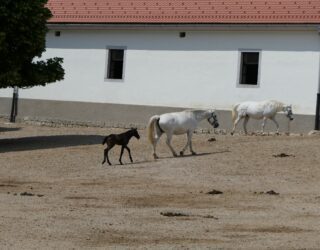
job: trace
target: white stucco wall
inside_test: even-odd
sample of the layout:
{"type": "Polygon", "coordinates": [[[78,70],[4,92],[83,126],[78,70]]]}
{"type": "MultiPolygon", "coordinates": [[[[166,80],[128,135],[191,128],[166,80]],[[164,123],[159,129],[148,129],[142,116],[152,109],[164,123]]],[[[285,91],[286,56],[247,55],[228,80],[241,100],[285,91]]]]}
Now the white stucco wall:
{"type": "MultiPolygon", "coordinates": [[[[255,100],[274,99],[293,104],[295,113],[306,114],[314,114],[319,75],[319,56],[320,40],[317,32],[305,31],[266,31],[262,32],[252,31],[192,31],[186,32],[186,38],[179,38],[179,31],[61,31],[61,37],[55,37],[53,31],[47,35],[47,50],[43,57],[64,57],[65,80],[42,87],[37,87],[20,91],[20,98],[59,100],[127,104],[185,107],[210,107],[229,110],[234,103],[246,100],[255,100]],[[260,78],[260,86],[253,88],[237,87],[239,64],[240,49],[256,49],[261,51],[260,78]],[[125,53],[124,81],[105,80],[107,51],[106,46],[125,46],[127,49],[125,53]]],[[[0,96],[11,97],[12,90],[0,90],[0,96]]]]}

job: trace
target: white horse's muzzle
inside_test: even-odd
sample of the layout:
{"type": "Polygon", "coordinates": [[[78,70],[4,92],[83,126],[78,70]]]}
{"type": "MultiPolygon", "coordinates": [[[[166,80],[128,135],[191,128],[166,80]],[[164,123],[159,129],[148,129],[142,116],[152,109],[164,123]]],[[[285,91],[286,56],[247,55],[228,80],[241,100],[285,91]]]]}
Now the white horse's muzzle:
{"type": "Polygon", "coordinates": [[[215,128],[219,127],[219,124],[216,118],[214,117],[210,117],[209,119],[208,117],[208,122],[215,128]]]}
{"type": "Polygon", "coordinates": [[[288,114],[286,115],[291,122],[294,118],[293,119],[292,114],[288,114]]]}

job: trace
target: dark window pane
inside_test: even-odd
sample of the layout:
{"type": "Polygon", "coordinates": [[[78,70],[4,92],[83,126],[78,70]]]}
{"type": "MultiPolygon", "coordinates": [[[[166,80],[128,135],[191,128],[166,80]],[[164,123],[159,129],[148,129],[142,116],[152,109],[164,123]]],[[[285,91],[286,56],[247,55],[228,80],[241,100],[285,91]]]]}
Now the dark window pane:
{"type": "Polygon", "coordinates": [[[123,75],[123,66],[124,50],[118,49],[110,49],[109,52],[108,74],[108,78],[111,79],[122,79],[123,75]]]}
{"type": "Polygon", "coordinates": [[[241,55],[241,75],[240,84],[258,85],[258,79],[259,59],[259,53],[257,52],[242,52],[241,55]]]}
{"type": "Polygon", "coordinates": [[[243,53],[243,58],[245,63],[248,64],[258,64],[259,58],[259,53],[255,52],[245,52],[247,53],[243,53]]]}

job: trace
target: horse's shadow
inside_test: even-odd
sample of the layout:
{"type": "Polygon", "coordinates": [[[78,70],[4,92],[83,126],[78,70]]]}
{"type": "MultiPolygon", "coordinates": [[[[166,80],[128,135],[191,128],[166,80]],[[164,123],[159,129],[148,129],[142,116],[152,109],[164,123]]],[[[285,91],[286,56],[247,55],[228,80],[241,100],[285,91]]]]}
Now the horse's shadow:
{"type": "MultiPolygon", "coordinates": [[[[159,157],[157,160],[166,159],[173,159],[182,158],[195,157],[199,157],[207,155],[221,154],[224,153],[229,153],[232,151],[226,150],[222,151],[212,152],[201,153],[194,155],[191,154],[180,156],[175,157],[171,156],[159,157]]],[[[143,164],[153,162],[156,160],[142,160],[140,162],[139,160],[131,162],[123,163],[123,165],[122,165],[119,163],[113,163],[112,166],[127,166],[134,165],[143,164]]]]}
{"type": "MultiPolygon", "coordinates": [[[[170,156],[159,157],[157,160],[166,159],[173,159],[184,158],[195,157],[199,157],[209,155],[220,154],[225,153],[229,153],[232,151],[226,150],[222,150],[224,151],[211,152],[199,153],[194,155],[190,154],[185,155],[181,156],[180,155],[176,157],[170,156]]],[[[148,163],[156,161],[153,159],[154,160],[133,161],[135,162],[130,163],[126,163],[123,165],[132,165],[148,163]]],[[[115,165],[120,165],[121,167],[121,164],[112,164],[115,165]]]]}
{"type": "Polygon", "coordinates": [[[226,150],[222,150],[224,151],[209,152],[193,154],[186,154],[181,156],[181,155],[176,156],[178,157],[169,156],[163,157],[159,157],[159,159],[167,159],[174,158],[172,159],[180,158],[197,157],[199,157],[209,155],[220,154],[225,153],[229,153],[232,151],[226,150]]]}
{"type": "Polygon", "coordinates": [[[0,139],[0,153],[12,152],[19,151],[36,150],[45,149],[65,147],[79,146],[84,145],[92,145],[101,144],[102,140],[103,140],[104,136],[96,135],[53,135],[51,136],[44,136],[24,137],[20,138],[0,139]]]}

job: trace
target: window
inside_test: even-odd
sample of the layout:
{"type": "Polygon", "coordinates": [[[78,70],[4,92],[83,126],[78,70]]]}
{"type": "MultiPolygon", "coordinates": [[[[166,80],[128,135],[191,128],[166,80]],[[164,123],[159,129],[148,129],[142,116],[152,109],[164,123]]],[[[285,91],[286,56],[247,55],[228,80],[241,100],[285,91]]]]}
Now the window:
{"type": "Polygon", "coordinates": [[[259,52],[241,52],[241,58],[240,73],[240,77],[239,81],[240,85],[258,85],[258,81],[259,63],[259,52]]]}
{"type": "Polygon", "coordinates": [[[181,38],[185,38],[186,36],[186,32],[179,32],[179,37],[181,38]]]}
{"type": "Polygon", "coordinates": [[[110,79],[123,79],[123,75],[124,55],[124,49],[109,49],[108,58],[107,78],[110,79]]]}

